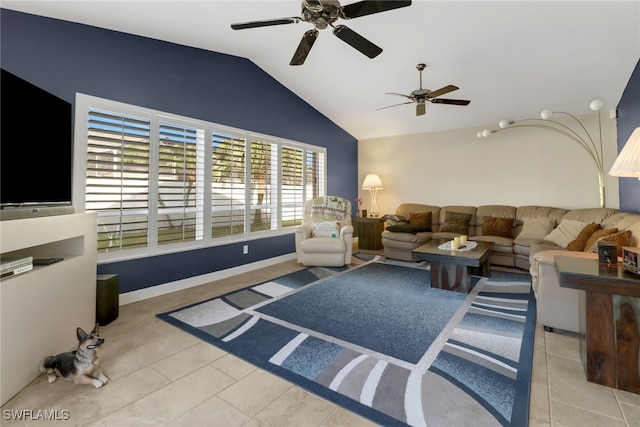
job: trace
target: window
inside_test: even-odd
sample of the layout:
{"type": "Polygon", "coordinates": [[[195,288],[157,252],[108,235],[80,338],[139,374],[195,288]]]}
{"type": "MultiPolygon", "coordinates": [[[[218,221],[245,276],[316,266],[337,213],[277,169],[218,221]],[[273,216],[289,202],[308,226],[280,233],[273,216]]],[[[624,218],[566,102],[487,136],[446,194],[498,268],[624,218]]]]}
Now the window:
{"type": "Polygon", "coordinates": [[[295,226],[301,224],[304,200],[325,194],[326,149],[322,148],[156,111],[79,94],[76,101],[76,142],[75,176],[80,178],[74,184],[74,202],[80,211],[98,212],[98,249],[100,259],[126,258],[188,249],[292,232],[295,226]]]}

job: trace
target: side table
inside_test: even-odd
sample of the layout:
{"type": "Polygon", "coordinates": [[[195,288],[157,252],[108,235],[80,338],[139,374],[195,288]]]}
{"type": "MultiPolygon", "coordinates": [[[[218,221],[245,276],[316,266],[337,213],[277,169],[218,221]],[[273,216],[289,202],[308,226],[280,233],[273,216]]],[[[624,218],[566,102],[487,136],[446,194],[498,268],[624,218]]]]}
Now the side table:
{"type": "Polygon", "coordinates": [[[384,229],[384,219],[377,217],[371,217],[367,218],[359,217],[353,217],[352,222],[354,229],[354,236],[358,236],[358,248],[366,250],[381,250],[383,247],[381,239],[381,234],[384,229]]]}
{"type": "Polygon", "coordinates": [[[557,256],[555,260],[560,286],[584,291],[581,301],[580,342],[580,351],[588,381],[638,394],[640,393],[640,334],[640,277],[624,270],[621,263],[610,265],[600,262],[596,259],[557,256]]]}

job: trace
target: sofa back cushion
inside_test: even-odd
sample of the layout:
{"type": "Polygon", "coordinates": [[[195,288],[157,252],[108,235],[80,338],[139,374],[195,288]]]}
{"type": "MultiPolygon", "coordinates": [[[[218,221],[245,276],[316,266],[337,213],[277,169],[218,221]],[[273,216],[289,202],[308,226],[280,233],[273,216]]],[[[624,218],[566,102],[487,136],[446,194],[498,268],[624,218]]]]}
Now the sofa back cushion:
{"type": "Polygon", "coordinates": [[[541,206],[530,205],[528,206],[522,206],[517,208],[514,235],[517,238],[521,232],[523,224],[528,220],[543,218],[547,218],[554,220],[555,224],[559,224],[561,219],[568,211],[567,209],[541,206]]]}
{"type": "Polygon", "coordinates": [[[563,215],[562,219],[566,219],[575,220],[583,222],[600,224],[608,218],[618,213],[619,211],[613,208],[590,208],[586,209],[577,209],[568,211],[565,215],[563,215]]]}

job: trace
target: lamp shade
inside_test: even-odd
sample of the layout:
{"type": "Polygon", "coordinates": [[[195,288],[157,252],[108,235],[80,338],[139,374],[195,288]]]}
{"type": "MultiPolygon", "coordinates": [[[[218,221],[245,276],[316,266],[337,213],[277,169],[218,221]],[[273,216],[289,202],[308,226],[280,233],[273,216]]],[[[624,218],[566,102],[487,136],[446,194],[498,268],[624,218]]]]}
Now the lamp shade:
{"type": "Polygon", "coordinates": [[[609,172],[609,175],[621,177],[633,177],[640,178],[640,126],[634,130],[616,159],[609,172]]]}
{"type": "Polygon", "coordinates": [[[383,189],[383,186],[380,177],[376,174],[367,174],[364,180],[362,187],[362,189],[383,189]]]}

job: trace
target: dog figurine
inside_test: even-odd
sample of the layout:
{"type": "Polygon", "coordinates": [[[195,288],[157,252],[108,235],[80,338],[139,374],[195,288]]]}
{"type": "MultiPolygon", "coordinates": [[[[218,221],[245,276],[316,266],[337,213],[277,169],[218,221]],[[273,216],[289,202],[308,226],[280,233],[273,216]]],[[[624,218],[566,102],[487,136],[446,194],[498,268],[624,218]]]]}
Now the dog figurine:
{"type": "Polygon", "coordinates": [[[59,376],[76,384],[92,385],[96,388],[99,388],[106,384],[109,380],[100,367],[96,349],[105,342],[98,334],[99,325],[97,323],[91,333],[87,334],[82,328],[78,327],[76,333],[79,343],[76,350],[59,354],[55,356],[48,356],[42,359],[39,367],[40,371],[47,374],[49,383],[55,382],[59,376]]]}

